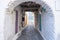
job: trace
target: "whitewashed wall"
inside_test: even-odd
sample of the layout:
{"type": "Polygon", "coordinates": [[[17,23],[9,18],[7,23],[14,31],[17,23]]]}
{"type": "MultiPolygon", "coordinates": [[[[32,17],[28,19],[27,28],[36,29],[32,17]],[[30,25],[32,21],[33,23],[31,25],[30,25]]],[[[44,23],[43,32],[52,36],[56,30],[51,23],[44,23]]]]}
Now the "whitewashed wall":
{"type": "MultiPolygon", "coordinates": [[[[0,0],[0,40],[6,40],[4,39],[4,29],[5,29],[4,22],[5,20],[4,20],[5,18],[4,17],[5,17],[5,8],[8,8],[7,4],[8,5],[8,4],[10,1],[13,1],[13,0],[0,0]]],[[[60,10],[60,7],[58,7],[59,6],[59,2],[57,7],[59,9],[58,11],[55,11],[55,7],[57,6],[55,5],[55,0],[52,1],[52,0],[43,0],[45,3],[48,4],[52,9],[54,13],[54,16],[55,16],[55,32],[56,32],[56,35],[60,34],[59,28],[60,28],[60,18],[59,18],[60,16],[59,15],[60,14],[60,11],[59,10],[60,10]]],[[[7,15],[6,16],[8,16],[10,18],[6,20],[9,20],[12,17],[12,15],[9,15],[9,16],[7,15]],[[10,17],[11,16],[11,17],[10,17]]],[[[11,34],[13,35],[12,33],[13,31],[11,32],[11,30],[10,30],[11,34]]],[[[7,29],[11,27],[7,27],[7,29]]],[[[5,32],[5,34],[8,34],[5,32]]],[[[10,22],[10,23],[12,23],[10,22]]],[[[9,25],[8,25],[9,26],[9,25]]],[[[7,36],[8,36],[8,35],[7,36]]]]}
{"type": "Polygon", "coordinates": [[[4,32],[3,34],[4,30],[4,15],[1,11],[0,13],[0,40],[4,40],[4,32]]]}
{"type": "Polygon", "coordinates": [[[56,32],[56,40],[60,40],[60,0],[55,0],[55,20],[56,32]]]}
{"type": "Polygon", "coordinates": [[[4,24],[5,18],[5,14],[6,2],[5,4],[6,0],[2,1],[4,0],[0,0],[0,40],[4,40],[4,24]]]}
{"type": "Polygon", "coordinates": [[[41,16],[41,25],[42,31],[41,31],[43,35],[46,39],[47,40],[55,40],[54,37],[54,32],[55,34],[54,29],[55,29],[54,26],[54,14],[53,16],[52,12],[47,12],[49,13],[42,13],[41,16]]]}
{"type": "Polygon", "coordinates": [[[56,32],[56,40],[60,40],[60,11],[56,11],[55,14],[55,20],[56,32]]]}
{"type": "Polygon", "coordinates": [[[15,13],[8,14],[8,12],[5,16],[5,20],[4,31],[4,37],[5,39],[3,40],[10,40],[10,36],[12,39],[12,37],[15,33],[15,13]]]}
{"type": "Polygon", "coordinates": [[[52,1],[52,0],[47,1],[49,0],[44,0],[52,9],[54,13],[55,22],[54,26],[55,24],[55,38],[56,36],[55,40],[60,40],[60,0],[56,0],[52,1]]]}

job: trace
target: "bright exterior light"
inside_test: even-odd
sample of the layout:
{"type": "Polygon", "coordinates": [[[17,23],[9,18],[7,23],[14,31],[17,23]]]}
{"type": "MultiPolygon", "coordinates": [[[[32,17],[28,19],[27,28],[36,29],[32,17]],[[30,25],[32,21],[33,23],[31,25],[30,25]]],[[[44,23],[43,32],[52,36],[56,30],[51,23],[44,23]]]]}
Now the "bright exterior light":
{"type": "Polygon", "coordinates": [[[33,24],[34,26],[34,12],[28,12],[30,11],[26,12],[25,12],[27,16],[28,25],[29,25],[33,24]]]}

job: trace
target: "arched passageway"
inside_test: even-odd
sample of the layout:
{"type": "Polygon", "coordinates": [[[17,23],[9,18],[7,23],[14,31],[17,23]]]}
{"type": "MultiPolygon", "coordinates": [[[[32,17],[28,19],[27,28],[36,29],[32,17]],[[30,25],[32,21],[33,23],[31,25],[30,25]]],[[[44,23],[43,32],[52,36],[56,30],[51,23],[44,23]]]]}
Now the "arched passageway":
{"type": "MultiPolygon", "coordinates": [[[[54,40],[54,16],[52,11],[51,8],[46,4],[43,1],[39,1],[39,0],[36,1],[35,0],[28,0],[28,1],[24,0],[23,2],[22,0],[18,0],[18,1],[17,0],[13,2],[13,4],[10,5],[7,10],[6,14],[7,16],[6,16],[6,25],[5,25],[6,27],[5,30],[7,29],[8,30],[7,27],[8,27],[8,25],[11,25],[12,27],[11,28],[14,29],[12,30],[13,31],[13,33],[11,33],[12,36],[13,34],[18,33],[19,31],[22,31],[24,29],[26,24],[23,24],[24,26],[22,27],[22,24],[21,23],[22,23],[22,16],[24,16],[25,17],[25,11],[31,11],[31,12],[34,12],[35,15],[35,27],[37,30],[39,30],[44,37],[45,39],[44,40],[46,39],[46,40],[54,40]],[[8,18],[11,19],[9,20],[9,23],[7,21],[8,18]],[[11,18],[9,18],[10,16],[11,18]],[[7,25],[7,23],[9,24],[7,25]],[[12,28],[13,27],[13,28],[12,28]],[[13,30],[14,30],[14,31],[13,30]],[[47,35],[48,34],[48,35],[47,35]]],[[[6,36],[6,40],[11,37],[7,37],[10,36],[9,33],[8,36],[5,35],[6,36]]],[[[6,34],[6,33],[9,32],[9,31],[6,32],[6,31],[5,31],[5,34],[6,34]]],[[[10,29],[10,32],[11,32],[11,29],[10,29]]],[[[24,21],[25,22],[25,21],[24,21]]],[[[10,27],[10,26],[9,26],[10,27]]]]}
{"type": "MultiPolygon", "coordinates": [[[[34,17],[35,25],[33,25],[31,26],[29,23],[27,26],[28,27],[23,30],[22,31],[21,35],[16,39],[19,40],[43,40],[43,38],[39,32],[35,30],[38,29],[39,25],[38,27],[38,13],[36,12],[39,12],[39,8],[41,11],[40,7],[41,9],[40,5],[30,1],[26,2],[25,2],[19,5],[20,7],[21,5],[22,14],[21,12],[22,16],[24,16],[23,20],[21,21],[25,22],[24,18],[25,20],[25,12],[29,11],[27,12],[31,11],[30,12],[34,12],[34,17]],[[25,38],[24,36],[25,33],[25,38]],[[34,27],[35,26],[35,29],[34,27]],[[32,32],[33,32],[33,33],[32,34],[32,32]],[[23,39],[23,37],[24,37],[24,38],[23,39]]],[[[23,24],[22,22],[22,26],[20,27],[25,27],[26,26],[24,22],[23,24]]],[[[16,9],[15,8],[15,10],[16,10],[16,9]]],[[[32,13],[30,13],[30,14],[31,14],[32,13]]]]}

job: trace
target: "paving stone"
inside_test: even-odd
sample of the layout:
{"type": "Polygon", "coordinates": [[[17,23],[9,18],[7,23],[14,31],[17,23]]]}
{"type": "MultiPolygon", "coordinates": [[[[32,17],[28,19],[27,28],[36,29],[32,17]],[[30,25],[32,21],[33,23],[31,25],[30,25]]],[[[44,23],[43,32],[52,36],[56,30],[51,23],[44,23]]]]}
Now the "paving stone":
{"type": "Polygon", "coordinates": [[[35,29],[33,25],[32,27],[31,25],[27,27],[22,31],[21,36],[18,37],[17,40],[44,40],[38,30],[35,29]]]}

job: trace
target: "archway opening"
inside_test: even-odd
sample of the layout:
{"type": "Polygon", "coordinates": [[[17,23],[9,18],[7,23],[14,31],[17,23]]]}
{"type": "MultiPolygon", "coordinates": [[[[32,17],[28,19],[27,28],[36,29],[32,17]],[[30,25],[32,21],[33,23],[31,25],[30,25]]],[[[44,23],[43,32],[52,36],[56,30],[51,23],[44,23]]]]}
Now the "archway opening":
{"type": "MultiPolygon", "coordinates": [[[[35,27],[36,27],[38,23],[38,19],[37,16],[38,18],[38,13],[36,13],[40,11],[39,10],[41,7],[42,6],[34,2],[30,1],[26,2],[24,2],[19,5],[20,6],[22,11],[25,17],[25,13],[31,14],[31,16],[29,16],[34,19],[33,24],[35,27]],[[33,15],[35,17],[31,17],[33,15]]],[[[27,22],[28,24],[28,19],[27,22]]],[[[30,24],[31,24],[31,23],[30,22],[30,24]]]]}
{"type": "MultiPolygon", "coordinates": [[[[54,33],[53,32],[54,32],[54,29],[51,28],[54,28],[54,17],[51,8],[49,8],[49,6],[43,2],[41,1],[36,1],[34,2],[34,1],[27,1],[27,2],[24,2],[22,1],[22,3],[20,3],[19,5],[16,5],[16,6],[14,5],[15,7],[11,7],[9,9],[11,8],[11,9],[14,8],[14,10],[13,11],[15,11],[15,14],[16,14],[16,11],[18,11],[18,14],[19,16],[18,16],[18,22],[17,23],[18,23],[18,26],[12,26],[12,27],[11,26],[8,26],[11,27],[11,28],[14,27],[15,29],[14,29],[14,33],[13,34],[15,33],[15,30],[17,30],[16,34],[17,33],[22,30],[21,29],[23,29],[25,27],[25,23],[26,21],[24,20],[24,23],[23,24],[24,26],[22,27],[22,16],[24,16],[25,19],[25,13],[26,11],[31,11],[31,12],[34,12],[34,15],[35,15],[35,26],[37,28],[41,27],[42,31],[41,31],[43,35],[46,38],[46,40],[48,40],[55,36],[53,36],[54,33]],[[39,14],[41,14],[40,16],[39,14]],[[39,20],[41,20],[40,22],[39,20]],[[18,29],[15,28],[18,28],[18,29]],[[42,4],[40,5],[40,4],[42,4]],[[49,32],[51,32],[49,33],[49,32]],[[52,34],[50,35],[50,34],[52,34]],[[48,35],[46,36],[46,35],[48,35]],[[35,3],[36,2],[36,3],[35,3]],[[39,15],[39,16],[38,16],[39,15]],[[49,37],[50,36],[50,37],[49,37]]],[[[12,12],[9,16],[13,15],[14,17],[16,17],[16,15],[14,16],[12,12]]],[[[6,25],[6,29],[5,30],[7,29],[8,25],[6,25]]],[[[17,1],[14,2],[19,3],[17,1]]],[[[12,25],[12,23],[10,23],[12,25]]],[[[15,25],[15,23],[13,23],[15,25]]],[[[11,21],[11,20],[8,20],[11,21]]],[[[8,22],[5,22],[8,23],[8,22]]],[[[14,20],[16,22],[15,20],[14,20]]],[[[7,34],[7,32],[6,33],[7,34]]],[[[21,1],[20,1],[21,2],[21,1]]],[[[12,18],[13,19],[13,18],[12,18]]],[[[10,29],[9,29],[10,30],[10,29]]],[[[9,31],[8,31],[9,32],[9,31]]],[[[11,33],[11,32],[10,32],[11,33]]],[[[9,34],[8,34],[9,35],[9,34]]],[[[5,35],[6,36],[6,35],[5,35]]]]}
{"type": "Polygon", "coordinates": [[[26,13],[25,11],[25,21],[26,23],[24,24],[29,25],[35,25],[34,14],[34,12],[27,11],[26,13]]]}

